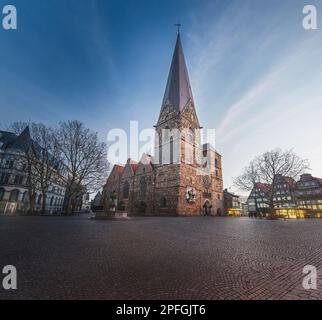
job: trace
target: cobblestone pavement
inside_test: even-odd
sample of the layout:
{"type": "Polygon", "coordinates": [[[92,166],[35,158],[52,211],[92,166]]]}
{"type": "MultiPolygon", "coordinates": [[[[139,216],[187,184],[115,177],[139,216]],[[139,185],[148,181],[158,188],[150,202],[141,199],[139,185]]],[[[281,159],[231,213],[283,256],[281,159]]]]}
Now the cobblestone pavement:
{"type": "Polygon", "coordinates": [[[288,221],[270,221],[239,218],[134,218],[128,221],[95,221],[80,217],[0,217],[0,269],[9,264],[16,265],[18,273],[18,290],[10,292],[3,290],[0,281],[0,299],[174,299],[322,299],[322,220],[288,221]],[[318,290],[306,291],[302,288],[303,267],[308,264],[318,267],[318,290]]]}

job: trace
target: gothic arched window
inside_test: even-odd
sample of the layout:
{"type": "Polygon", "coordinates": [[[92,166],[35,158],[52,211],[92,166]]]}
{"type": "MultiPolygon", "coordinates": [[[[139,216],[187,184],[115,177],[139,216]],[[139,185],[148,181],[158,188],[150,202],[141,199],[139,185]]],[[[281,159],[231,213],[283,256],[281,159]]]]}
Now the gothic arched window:
{"type": "Polygon", "coordinates": [[[127,182],[126,180],[123,186],[123,197],[124,199],[128,199],[129,197],[129,190],[130,188],[128,180],[127,182]]]}
{"type": "Polygon", "coordinates": [[[187,137],[187,141],[192,144],[194,144],[194,130],[191,128],[188,129],[187,137]]]}
{"type": "Polygon", "coordinates": [[[164,142],[168,142],[169,140],[170,133],[170,129],[169,126],[166,126],[163,130],[164,135],[163,138],[164,142]]]}
{"type": "Polygon", "coordinates": [[[162,155],[162,144],[160,144],[159,147],[159,164],[162,165],[163,164],[162,155]]]}

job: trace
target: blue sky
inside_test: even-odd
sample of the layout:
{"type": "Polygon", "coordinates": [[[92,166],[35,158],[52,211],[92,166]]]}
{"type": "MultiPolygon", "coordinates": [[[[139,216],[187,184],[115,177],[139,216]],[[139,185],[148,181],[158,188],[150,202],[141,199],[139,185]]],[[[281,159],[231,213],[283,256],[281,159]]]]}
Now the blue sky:
{"type": "MultiPolygon", "coordinates": [[[[0,110],[2,127],[15,120],[40,121],[54,125],[63,120],[76,118],[85,122],[87,126],[99,132],[101,138],[105,139],[107,132],[114,128],[129,129],[129,120],[138,120],[141,129],[150,127],[156,123],[159,114],[177,33],[173,24],[179,21],[183,26],[181,34],[199,120],[204,127],[217,129],[216,147],[223,156],[225,187],[232,187],[232,178],[238,175],[253,157],[267,150],[278,147],[293,148],[295,152],[310,160],[313,174],[322,178],[322,2],[318,0],[305,1],[301,0],[216,0],[141,1],[73,0],[11,0],[10,4],[16,5],[18,13],[18,31],[0,31],[0,110]],[[302,26],[302,10],[305,4],[317,5],[319,30],[305,31],[302,26]]],[[[0,9],[9,1],[0,0],[0,9]]]]}

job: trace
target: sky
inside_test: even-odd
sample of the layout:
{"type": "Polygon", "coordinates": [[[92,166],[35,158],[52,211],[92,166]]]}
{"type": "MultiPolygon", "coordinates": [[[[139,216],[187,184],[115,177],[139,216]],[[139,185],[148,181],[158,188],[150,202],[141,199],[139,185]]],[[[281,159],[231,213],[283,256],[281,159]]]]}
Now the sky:
{"type": "MultiPolygon", "coordinates": [[[[78,119],[99,133],[100,139],[105,140],[108,132],[116,127],[129,131],[130,120],[137,120],[141,129],[149,128],[157,123],[176,38],[174,23],[182,23],[181,35],[199,121],[204,128],[216,129],[216,148],[223,157],[224,186],[233,190],[233,180],[254,157],[266,151],[277,148],[291,149],[311,162],[311,174],[322,178],[322,2],[318,0],[305,1],[301,0],[207,0],[148,1],[136,0],[118,1],[96,0],[87,1],[71,0],[9,0],[18,11],[18,30],[6,31],[0,28],[0,126],[5,128],[14,121],[37,121],[56,126],[60,121],[78,119]],[[303,7],[308,4],[315,5],[318,13],[318,30],[305,30],[302,25],[303,7]]],[[[9,1],[0,0],[0,11],[9,1]]]]}

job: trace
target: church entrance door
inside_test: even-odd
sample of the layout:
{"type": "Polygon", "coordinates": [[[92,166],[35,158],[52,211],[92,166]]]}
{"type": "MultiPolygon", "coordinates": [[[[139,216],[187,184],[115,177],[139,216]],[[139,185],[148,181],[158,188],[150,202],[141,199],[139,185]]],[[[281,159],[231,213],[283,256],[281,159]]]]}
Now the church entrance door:
{"type": "Polygon", "coordinates": [[[204,204],[203,208],[203,212],[204,216],[209,216],[211,215],[212,207],[211,203],[210,203],[208,199],[204,204]]]}

